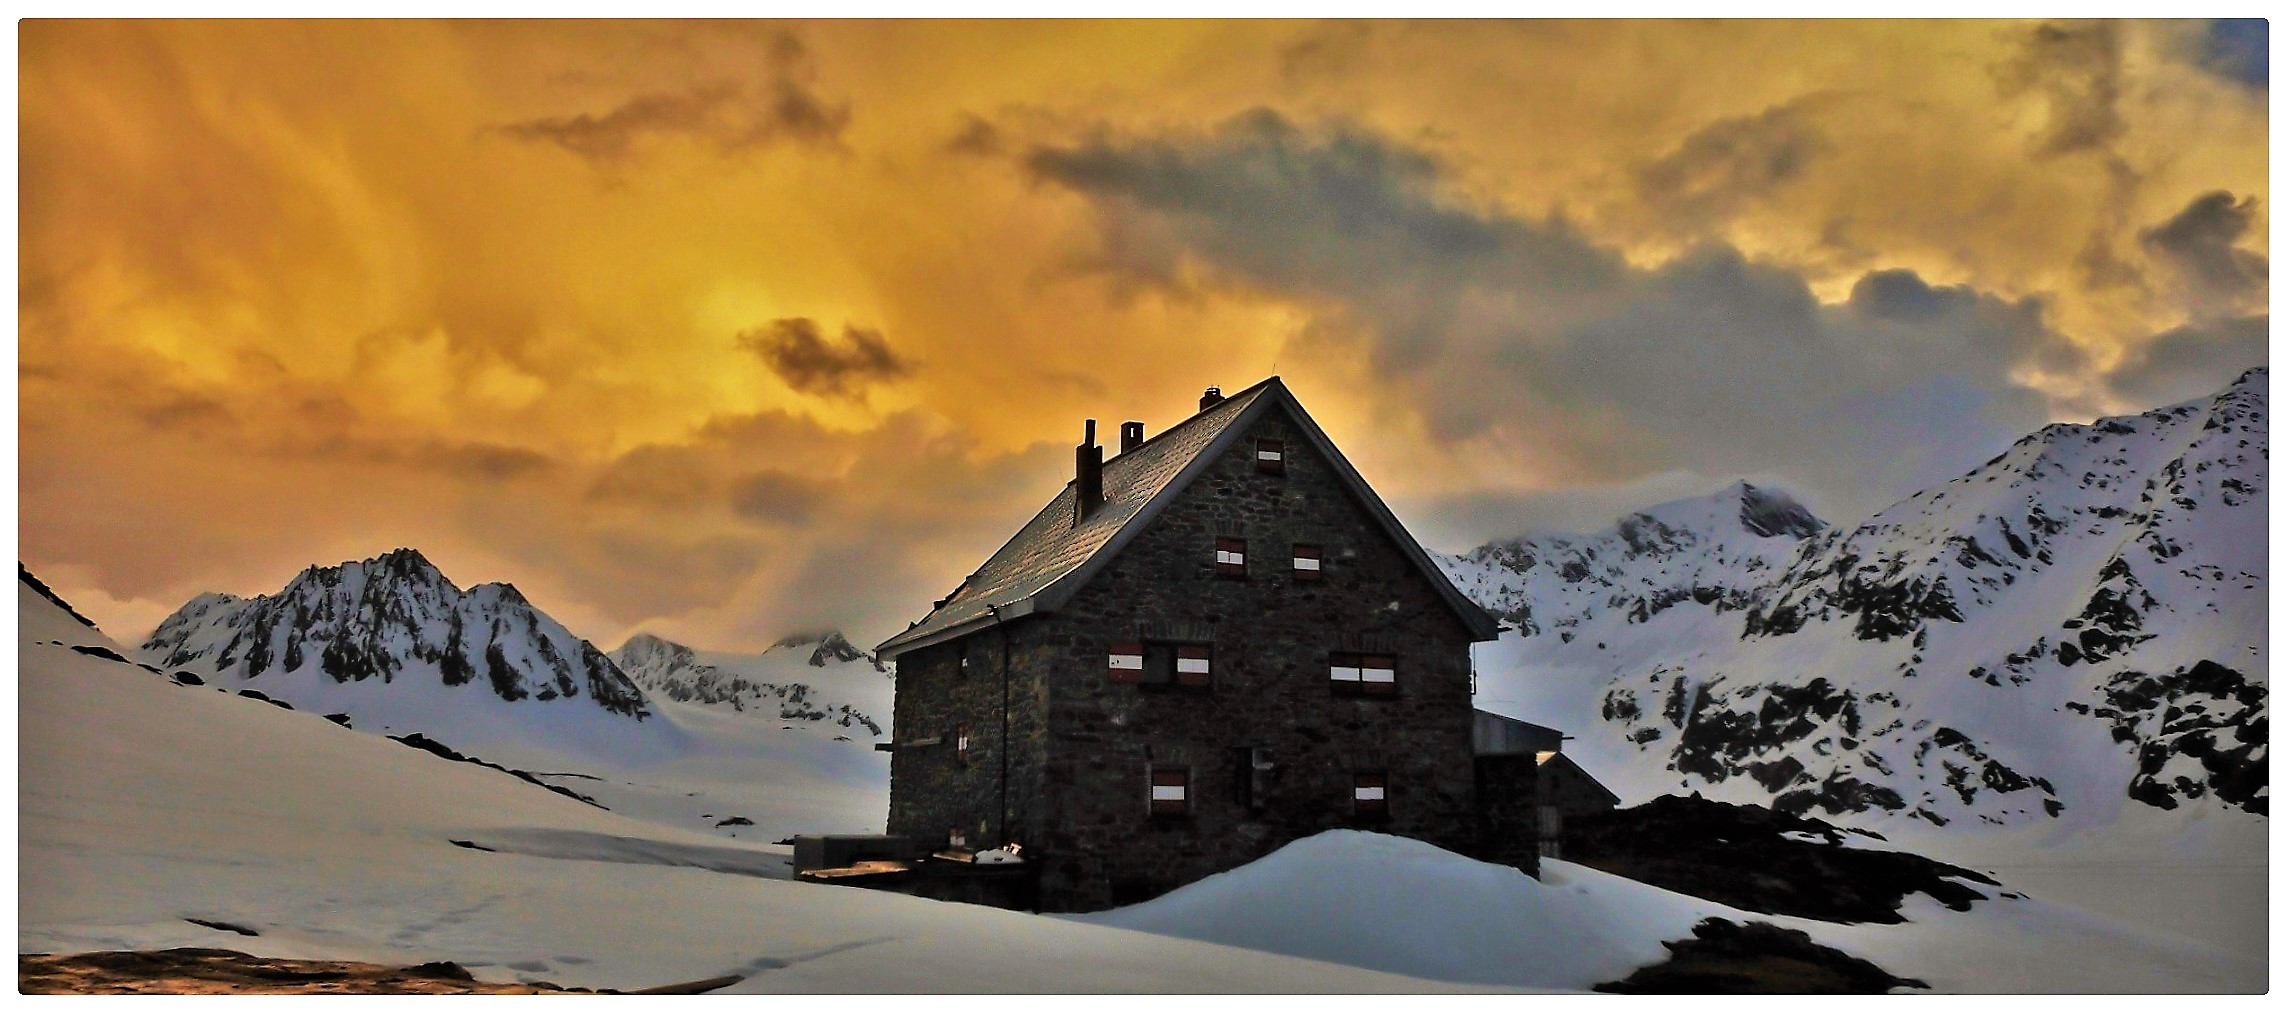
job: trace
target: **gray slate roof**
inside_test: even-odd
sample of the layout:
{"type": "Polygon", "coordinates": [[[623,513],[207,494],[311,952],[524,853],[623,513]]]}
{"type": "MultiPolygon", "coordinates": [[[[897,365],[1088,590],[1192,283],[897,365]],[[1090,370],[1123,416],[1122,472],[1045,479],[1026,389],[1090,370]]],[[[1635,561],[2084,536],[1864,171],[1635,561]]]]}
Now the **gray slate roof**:
{"type": "Polygon", "coordinates": [[[1494,638],[1498,623],[1456,589],[1320,431],[1276,375],[1231,395],[1103,464],[1104,505],[1075,526],[1075,489],[1069,482],[1042,510],[925,618],[879,645],[878,655],[886,661],[907,650],[960,636],[992,623],[1056,609],[1147,523],[1156,512],[1271,405],[1283,403],[1320,452],[1331,461],[1458,610],[1479,640],[1494,638]]]}

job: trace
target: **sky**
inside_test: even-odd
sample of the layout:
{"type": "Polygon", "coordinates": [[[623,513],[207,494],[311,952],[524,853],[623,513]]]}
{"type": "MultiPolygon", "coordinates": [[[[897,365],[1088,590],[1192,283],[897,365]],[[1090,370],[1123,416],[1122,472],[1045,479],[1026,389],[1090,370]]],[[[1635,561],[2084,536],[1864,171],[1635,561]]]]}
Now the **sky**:
{"type": "Polygon", "coordinates": [[[1194,412],[1201,389],[1280,376],[1425,544],[1448,552],[1536,529],[1593,529],[1628,511],[1746,478],[1787,488],[1830,520],[1847,521],[1975,465],[2030,429],[2205,395],[2268,356],[2267,26],[2261,22],[1623,22],[111,23],[23,21],[19,38],[19,558],[115,635],[137,638],[196,592],[271,593],[302,569],[416,546],[462,586],[503,580],[606,649],[640,629],[711,649],[757,649],[791,632],[836,627],[873,642],[917,619],[1063,486],[1084,418],[1165,428],[1194,412]]]}

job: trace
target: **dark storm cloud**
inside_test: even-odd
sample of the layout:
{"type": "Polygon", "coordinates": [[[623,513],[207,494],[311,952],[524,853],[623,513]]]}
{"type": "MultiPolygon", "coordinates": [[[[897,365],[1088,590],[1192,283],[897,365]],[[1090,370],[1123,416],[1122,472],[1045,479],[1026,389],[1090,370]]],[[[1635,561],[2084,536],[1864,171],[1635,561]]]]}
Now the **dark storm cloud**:
{"type": "Polygon", "coordinates": [[[505,481],[547,470],[554,462],[544,454],[524,448],[482,443],[432,445],[415,452],[414,459],[425,459],[435,466],[458,476],[488,482],[505,481]]]}
{"type": "Polygon", "coordinates": [[[815,395],[847,399],[861,399],[868,386],[901,378],[912,371],[911,363],[897,355],[880,332],[845,324],[839,345],[827,341],[814,321],[807,318],[783,318],[737,336],[737,344],[761,358],[771,371],[795,390],[815,395]]]}
{"type": "Polygon", "coordinates": [[[2256,202],[2253,196],[2238,198],[2226,191],[2212,191],[2195,199],[2174,217],[2141,233],[2141,240],[2147,250],[2174,269],[2185,281],[2196,305],[2226,304],[2262,294],[2267,285],[2267,259],[2262,254],[2238,247],[2238,241],[2248,233],[2255,218],[2256,202]]]}
{"type": "Polygon", "coordinates": [[[956,154],[981,157],[995,156],[1001,153],[1003,142],[999,128],[989,120],[971,113],[963,115],[962,126],[945,144],[946,151],[956,154]]]}
{"type": "Polygon", "coordinates": [[[2254,88],[2266,91],[2268,82],[2268,21],[2260,18],[2218,19],[2208,23],[2200,38],[2199,63],[2211,71],[2254,88]]]}
{"type": "Polygon", "coordinates": [[[2077,24],[2046,23],[2033,27],[2022,37],[2017,58],[1995,70],[2004,97],[2035,93],[2044,100],[2048,116],[2041,138],[2043,154],[2063,154],[2088,150],[2107,150],[2126,130],[2120,107],[2124,79],[2119,24],[2102,21],[2077,24]]]}
{"type": "Polygon", "coordinates": [[[2198,322],[2168,331],[2135,349],[2106,376],[2111,388],[2120,396],[2138,404],[2155,406],[2211,394],[2248,368],[2268,364],[2269,317],[2265,314],[2198,322]]]}
{"type": "Polygon", "coordinates": [[[1821,304],[1800,275],[1710,242],[1653,269],[1634,268],[1563,223],[1466,205],[1445,194],[1441,169],[1426,155],[1346,125],[1307,130],[1269,112],[1254,112],[1199,134],[1120,139],[1108,136],[1034,151],[1025,162],[1034,174],[1090,198],[1100,225],[1103,268],[1166,283],[1204,273],[1207,282],[1265,289],[1333,308],[1300,341],[1304,353],[1367,353],[1385,392],[1410,404],[1440,437],[1556,461],[1573,482],[1624,482],[1685,467],[1713,475],[1774,473],[1858,507],[1960,465],[2046,420],[2044,399],[2008,378],[2018,366],[2075,367],[2078,354],[2047,326],[2039,299],[2009,300],[1961,286],[1934,286],[1909,271],[1876,271],[1861,279],[1848,302],[1821,304]]]}
{"type": "Polygon", "coordinates": [[[1684,139],[1676,148],[1637,170],[1638,197],[1672,227],[1695,229],[1722,222],[1798,178],[1829,145],[1823,134],[1805,117],[1803,104],[1793,104],[1709,124],[1684,139]]]}
{"type": "Polygon", "coordinates": [[[679,136],[709,144],[724,155],[785,141],[822,146],[836,145],[850,118],[850,105],[821,98],[807,82],[813,71],[806,51],[794,36],[780,34],[771,48],[764,77],[754,81],[718,80],[633,96],[602,112],[538,118],[497,127],[502,135],[529,142],[552,144],[601,167],[612,167],[636,153],[645,142],[656,138],[679,136]]]}
{"type": "Polygon", "coordinates": [[[808,521],[830,499],[830,489],[821,483],[779,471],[765,471],[749,475],[735,482],[730,491],[731,509],[741,517],[773,524],[800,525],[808,521]]]}

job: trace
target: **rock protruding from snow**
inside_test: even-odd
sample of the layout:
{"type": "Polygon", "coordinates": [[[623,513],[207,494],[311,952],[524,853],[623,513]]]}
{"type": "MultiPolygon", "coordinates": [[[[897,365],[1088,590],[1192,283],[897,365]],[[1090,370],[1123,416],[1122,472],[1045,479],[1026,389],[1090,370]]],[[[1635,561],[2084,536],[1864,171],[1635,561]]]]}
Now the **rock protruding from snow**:
{"type": "Polygon", "coordinates": [[[2213,397],[2087,424],[2051,424],[1961,477],[1914,494],[1850,528],[1825,528],[1805,513],[1750,501],[1748,486],[1645,511],[1590,539],[1542,538],[1491,545],[1451,564],[1463,588],[1521,628],[1486,687],[1516,697],[1555,680],[1601,687],[1585,707],[1524,713],[1531,719],[1605,721],[1608,733],[1584,735],[1580,748],[1615,771],[1636,794],[1695,791],[1798,813],[1897,813],[1940,825],[1963,819],[1992,823],[2114,811],[2123,796],[2161,808],[2197,802],[2267,812],[2266,692],[2239,673],[2267,670],[2267,369],[2254,369],[2213,397]]]}
{"type": "Polygon", "coordinates": [[[350,714],[359,729],[423,732],[458,745],[480,746],[503,738],[539,742],[564,751],[657,754],[682,740],[679,731],[654,721],[645,694],[602,651],[535,607],[512,585],[492,583],[461,590],[417,551],[402,548],[375,558],[304,570],[277,593],[250,598],[203,593],[163,622],[140,648],[144,659],[170,669],[189,668],[221,686],[254,688],[302,709],[350,714]]]}
{"type": "Polygon", "coordinates": [[[886,672],[886,668],[874,655],[855,646],[838,629],[821,632],[799,633],[782,638],[771,646],[773,651],[788,648],[811,647],[807,663],[813,667],[823,667],[831,663],[842,663],[864,660],[876,670],[886,672]]]}
{"type": "Polygon", "coordinates": [[[702,651],[649,634],[634,635],[610,656],[634,681],[655,697],[785,720],[830,724],[879,736],[883,731],[872,713],[887,713],[876,701],[893,688],[872,656],[854,648],[839,632],[788,637],[760,655],[702,651]]]}

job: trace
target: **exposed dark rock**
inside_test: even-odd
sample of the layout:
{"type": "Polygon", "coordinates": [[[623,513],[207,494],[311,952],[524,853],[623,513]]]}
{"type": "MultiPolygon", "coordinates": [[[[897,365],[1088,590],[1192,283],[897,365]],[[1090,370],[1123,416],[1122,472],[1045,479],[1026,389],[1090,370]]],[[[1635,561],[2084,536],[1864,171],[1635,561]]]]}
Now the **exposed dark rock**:
{"type": "Polygon", "coordinates": [[[258,936],[260,933],[254,929],[226,922],[187,917],[183,919],[190,923],[215,930],[229,932],[244,936],[258,936]]]}
{"type": "Polygon", "coordinates": [[[91,629],[97,629],[96,624],[78,612],[43,582],[35,576],[20,562],[19,567],[19,580],[40,596],[56,606],[81,624],[91,629]]]}
{"type": "Polygon", "coordinates": [[[388,736],[390,739],[452,761],[474,764],[502,772],[543,788],[601,809],[609,810],[591,798],[558,785],[547,783],[531,773],[506,767],[458,752],[417,732],[401,736],[388,736]]]}
{"type": "MultiPolygon", "coordinates": [[[[2091,715],[2110,721],[2114,740],[2131,745],[2137,752],[2138,768],[2126,791],[2132,799],[2157,808],[2174,809],[2181,799],[2195,799],[2211,793],[2224,802],[2258,814],[2267,814],[2267,689],[2231,668],[2206,659],[2161,677],[2126,670],[2105,683],[2091,715]],[[2197,760],[2194,768],[2175,761],[2178,756],[2197,760]]],[[[2092,712],[2083,705],[2074,712],[2092,712]]]]}
{"type": "Polygon", "coordinates": [[[1641,969],[1623,980],[1595,985],[1598,992],[1641,994],[1884,994],[1898,988],[1928,988],[1925,981],[1894,976],[1871,962],[1813,941],[1807,933],[1760,922],[1737,923],[1721,918],[1708,918],[1694,926],[1692,938],[1661,943],[1672,953],[1668,961],[1641,969]]]}
{"type": "Polygon", "coordinates": [[[1899,912],[1907,895],[1922,893],[1957,911],[1991,897],[1965,883],[2000,884],[1980,873],[1903,852],[1854,849],[1845,845],[1848,832],[1827,823],[1754,806],[1734,805],[1693,797],[1665,796],[1632,808],[1566,816],[1565,859],[1661,887],[1756,912],[1848,923],[1902,923],[1899,912]]]}
{"type": "Polygon", "coordinates": [[[106,647],[87,645],[72,645],[69,649],[76,653],[122,663],[133,663],[117,652],[106,647]]]}

